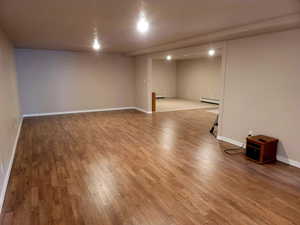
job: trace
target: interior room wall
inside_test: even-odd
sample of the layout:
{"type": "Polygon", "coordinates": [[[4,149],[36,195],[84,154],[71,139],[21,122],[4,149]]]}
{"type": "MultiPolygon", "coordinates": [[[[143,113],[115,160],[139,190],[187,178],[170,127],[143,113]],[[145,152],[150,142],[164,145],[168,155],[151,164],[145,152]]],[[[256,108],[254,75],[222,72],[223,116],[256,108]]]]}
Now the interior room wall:
{"type": "Polygon", "coordinates": [[[135,99],[136,107],[141,110],[145,112],[150,112],[152,111],[151,106],[151,101],[152,81],[151,77],[152,71],[152,60],[150,57],[146,56],[139,56],[135,58],[135,99]]]}
{"type": "Polygon", "coordinates": [[[31,114],[87,110],[112,108],[127,107],[134,107],[135,89],[134,58],[114,54],[99,54],[83,52],[58,51],[18,49],[16,51],[17,73],[18,75],[21,106],[23,114],[31,114]]]}
{"type": "Polygon", "coordinates": [[[19,127],[21,122],[20,118],[18,97],[16,77],[15,62],[13,47],[6,37],[6,36],[0,29],[0,165],[0,211],[1,209],[4,198],[5,187],[8,181],[9,168],[11,167],[14,145],[19,127]]]}
{"type": "Polygon", "coordinates": [[[176,97],[176,61],[171,61],[163,60],[155,59],[157,60],[153,60],[152,65],[153,66],[152,71],[152,91],[156,93],[157,96],[170,97],[176,97]]]}
{"type": "Polygon", "coordinates": [[[278,157],[283,160],[297,161],[300,167],[299,132],[300,122],[299,118],[300,112],[299,100],[300,96],[300,47],[299,43],[300,37],[300,29],[262,35],[249,38],[229,41],[227,44],[227,68],[225,76],[224,108],[221,132],[221,136],[244,142],[249,130],[253,130],[255,134],[266,134],[280,139],[278,157]]]}
{"type": "Polygon", "coordinates": [[[206,97],[214,99],[220,99],[221,85],[221,66],[222,62],[221,60],[221,56],[217,56],[219,57],[205,58],[206,57],[196,59],[178,60],[177,63],[177,97],[184,99],[199,101],[202,97],[206,97]]]}

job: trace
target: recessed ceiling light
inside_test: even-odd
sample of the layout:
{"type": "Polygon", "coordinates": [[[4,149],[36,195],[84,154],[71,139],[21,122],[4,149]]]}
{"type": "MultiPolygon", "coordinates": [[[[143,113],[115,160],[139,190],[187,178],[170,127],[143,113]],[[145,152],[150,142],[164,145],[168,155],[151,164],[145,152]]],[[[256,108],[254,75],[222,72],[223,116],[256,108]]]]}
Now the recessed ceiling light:
{"type": "Polygon", "coordinates": [[[95,38],[93,44],[93,48],[94,50],[99,51],[101,47],[100,43],[99,43],[98,39],[95,38]]]}
{"type": "Polygon", "coordinates": [[[166,60],[170,61],[171,59],[172,61],[172,56],[171,55],[167,55],[166,58],[166,60]]]}
{"type": "Polygon", "coordinates": [[[137,30],[141,33],[146,33],[149,29],[149,25],[150,27],[149,23],[146,18],[144,14],[145,13],[141,13],[140,17],[137,23],[137,30]]]}
{"type": "Polygon", "coordinates": [[[208,52],[209,57],[210,56],[214,56],[216,52],[215,49],[210,49],[208,52]]]}

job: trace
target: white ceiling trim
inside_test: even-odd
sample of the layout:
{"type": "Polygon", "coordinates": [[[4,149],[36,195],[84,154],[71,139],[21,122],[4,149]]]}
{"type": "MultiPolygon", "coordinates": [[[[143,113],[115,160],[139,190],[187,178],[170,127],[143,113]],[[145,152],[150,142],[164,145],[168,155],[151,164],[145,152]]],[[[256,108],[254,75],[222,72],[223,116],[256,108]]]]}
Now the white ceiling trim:
{"type": "Polygon", "coordinates": [[[149,58],[156,59],[166,59],[164,58],[168,55],[170,55],[172,56],[174,60],[180,59],[184,59],[186,55],[188,60],[189,59],[191,55],[199,55],[199,57],[208,57],[207,53],[209,49],[213,48],[214,49],[216,50],[217,54],[216,56],[218,56],[222,54],[222,49],[224,48],[225,44],[225,42],[215,42],[217,43],[210,44],[206,44],[190,47],[183,48],[170,50],[162,52],[154,53],[148,55],[149,58]]]}
{"type": "Polygon", "coordinates": [[[235,39],[245,37],[266,33],[279,31],[296,28],[300,28],[300,13],[295,13],[297,14],[292,14],[258,22],[237,27],[226,29],[219,31],[190,38],[174,42],[148,48],[131,52],[126,55],[131,56],[143,55],[158,52],[166,51],[180,48],[189,47],[212,42],[223,41],[235,39]]]}

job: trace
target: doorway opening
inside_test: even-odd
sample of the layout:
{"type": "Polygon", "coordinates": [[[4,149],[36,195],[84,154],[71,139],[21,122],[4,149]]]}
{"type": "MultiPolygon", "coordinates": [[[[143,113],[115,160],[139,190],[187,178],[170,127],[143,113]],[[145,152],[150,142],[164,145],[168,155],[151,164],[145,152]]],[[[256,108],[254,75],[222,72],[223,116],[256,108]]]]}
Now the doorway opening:
{"type": "Polygon", "coordinates": [[[221,101],[222,93],[222,83],[223,78],[222,71],[222,53],[221,49],[214,49],[215,52],[213,56],[208,54],[209,50],[175,53],[171,55],[159,55],[152,58],[152,72],[151,76],[152,83],[151,87],[152,95],[152,112],[161,112],[198,109],[205,109],[209,112],[216,114],[219,114],[219,105],[221,101]]]}

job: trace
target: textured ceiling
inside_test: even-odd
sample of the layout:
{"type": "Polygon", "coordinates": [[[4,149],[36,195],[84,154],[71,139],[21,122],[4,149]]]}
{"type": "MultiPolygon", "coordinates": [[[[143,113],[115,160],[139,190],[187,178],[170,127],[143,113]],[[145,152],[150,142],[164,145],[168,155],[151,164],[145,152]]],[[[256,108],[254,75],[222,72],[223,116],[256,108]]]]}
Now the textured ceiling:
{"type": "Polygon", "coordinates": [[[124,53],[176,41],[183,39],[224,29],[298,12],[300,11],[300,1],[296,0],[150,0],[146,1],[126,0],[22,0],[0,0],[0,25],[17,47],[63,50],[90,50],[94,32],[97,28],[104,52],[119,52],[124,53]],[[150,31],[146,35],[142,35],[137,32],[135,26],[142,5],[151,25],[150,31]]]}

